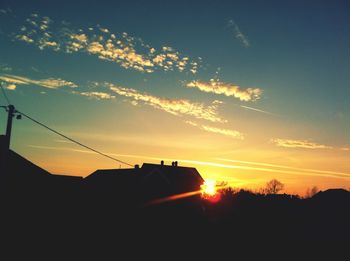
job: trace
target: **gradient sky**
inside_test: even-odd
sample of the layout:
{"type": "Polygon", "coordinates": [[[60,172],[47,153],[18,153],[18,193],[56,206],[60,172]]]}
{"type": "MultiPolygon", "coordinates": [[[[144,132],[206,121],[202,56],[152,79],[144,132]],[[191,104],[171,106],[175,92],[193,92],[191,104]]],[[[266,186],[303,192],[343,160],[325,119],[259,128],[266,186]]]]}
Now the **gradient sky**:
{"type": "MultiPolygon", "coordinates": [[[[228,182],[231,186],[257,189],[274,177],[285,183],[285,192],[304,194],[307,188],[317,186],[321,189],[350,186],[350,87],[350,4],[346,1],[205,1],[191,3],[184,1],[128,1],[117,3],[110,1],[55,1],[3,1],[0,5],[0,79],[11,101],[17,109],[85,144],[132,164],[178,160],[180,165],[197,167],[203,177],[228,182]]],[[[86,176],[96,169],[128,167],[87,151],[83,148],[71,143],[28,120],[14,121],[12,149],[53,173],[86,176]]],[[[5,133],[6,113],[1,110],[0,132],[5,133]]],[[[6,106],[6,100],[1,95],[0,104],[6,106]]]]}

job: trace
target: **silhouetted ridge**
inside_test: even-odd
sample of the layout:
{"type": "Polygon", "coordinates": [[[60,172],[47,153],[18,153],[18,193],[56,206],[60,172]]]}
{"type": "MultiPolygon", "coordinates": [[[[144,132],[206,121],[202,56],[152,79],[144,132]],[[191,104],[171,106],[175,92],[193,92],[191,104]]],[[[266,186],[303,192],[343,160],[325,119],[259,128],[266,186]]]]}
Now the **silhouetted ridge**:
{"type": "Polygon", "coordinates": [[[231,240],[239,242],[253,238],[258,241],[275,240],[279,238],[310,242],[327,241],[346,241],[350,232],[350,192],[340,189],[332,189],[317,193],[314,197],[306,199],[286,194],[269,195],[254,193],[250,191],[228,188],[221,190],[221,199],[215,203],[202,199],[200,188],[204,180],[195,168],[178,166],[175,161],[170,165],[145,163],[140,167],[124,169],[103,169],[95,171],[85,178],[69,176],[53,175],[12,151],[5,155],[1,154],[1,164],[0,201],[2,208],[3,232],[8,228],[8,234],[20,237],[25,230],[27,234],[39,234],[43,238],[53,238],[60,236],[63,241],[70,236],[75,236],[77,241],[85,239],[84,235],[94,242],[103,238],[125,235],[134,235],[135,239],[144,236],[144,240],[151,240],[165,241],[175,237],[205,242],[205,238],[219,240],[226,238],[225,234],[234,235],[231,240]]]}
{"type": "Polygon", "coordinates": [[[7,175],[23,175],[30,176],[30,178],[33,178],[33,176],[46,176],[52,174],[47,171],[28,160],[23,157],[15,152],[11,150],[9,150],[7,154],[3,155],[3,159],[1,161],[3,173],[7,175]]]}
{"type": "Polygon", "coordinates": [[[315,200],[337,200],[346,199],[350,199],[350,192],[344,189],[327,189],[329,190],[321,191],[319,192],[312,197],[314,201],[315,200]]]}
{"type": "Polygon", "coordinates": [[[137,167],[130,169],[111,169],[97,170],[84,179],[84,183],[94,191],[103,190],[95,193],[102,194],[109,193],[114,195],[129,194],[137,195],[140,201],[145,203],[150,200],[186,192],[198,191],[203,183],[203,179],[195,168],[173,166],[169,166],[162,164],[156,164],[144,163],[141,168],[137,167]]]}

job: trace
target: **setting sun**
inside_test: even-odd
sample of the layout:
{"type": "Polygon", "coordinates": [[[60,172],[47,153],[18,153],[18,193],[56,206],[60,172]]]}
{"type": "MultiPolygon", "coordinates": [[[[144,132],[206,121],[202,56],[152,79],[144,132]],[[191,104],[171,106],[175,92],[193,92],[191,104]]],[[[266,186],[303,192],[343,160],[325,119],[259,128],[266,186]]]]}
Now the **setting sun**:
{"type": "Polygon", "coordinates": [[[201,191],[202,197],[212,203],[216,203],[221,199],[221,195],[220,194],[217,190],[217,185],[215,180],[208,179],[207,178],[201,186],[201,191]]]}
{"type": "Polygon", "coordinates": [[[202,186],[201,184],[202,194],[204,196],[214,196],[217,192],[216,188],[216,184],[215,180],[206,179],[202,186]]]}

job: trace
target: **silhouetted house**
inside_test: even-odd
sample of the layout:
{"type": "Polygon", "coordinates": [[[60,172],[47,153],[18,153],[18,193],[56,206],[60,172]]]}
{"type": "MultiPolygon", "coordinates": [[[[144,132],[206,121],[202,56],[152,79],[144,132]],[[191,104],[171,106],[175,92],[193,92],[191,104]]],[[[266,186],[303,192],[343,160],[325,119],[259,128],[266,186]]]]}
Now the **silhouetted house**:
{"type": "Polygon", "coordinates": [[[11,150],[2,149],[0,157],[0,189],[9,193],[16,193],[21,192],[22,195],[36,195],[43,194],[40,196],[47,197],[51,196],[58,197],[68,195],[68,193],[75,193],[79,188],[83,179],[81,177],[57,175],[52,174],[11,150]]]}
{"type": "Polygon", "coordinates": [[[104,190],[100,192],[106,194],[137,194],[145,199],[156,198],[177,194],[195,191],[199,190],[204,181],[200,174],[195,168],[183,167],[179,167],[175,161],[171,166],[162,164],[156,164],[144,163],[141,168],[137,166],[131,169],[115,169],[97,170],[87,177],[85,178],[85,182],[90,188],[98,190],[102,189],[104,190]]]}
{"type": "Polygon", "coordinates": [[[173,166],[144,163],[141,168],[143,176],[143,182],[147,184],[148,183],[158,179],[162,180],[164,184],[172,190],[178,193],[180,193],[199,190],[204,181],[199,173],[196,168],[186,167],[179,167],[175,161],[173,166]]]}
{"type": "MultiPolygon", "coordinates": [[[[350,192],[344,189],[327,189],[329,190],[321,191],[316,194],[309,200],[313,202],[314,206],[315,205],[327,206],[334,207],[338,205],[342,205],[344,201],[345,202],[350,202],[350,192]]],[[[348,209],[350,208],[345,208],[348,209]]]]}
{"type": "Polygon", "coordinates": [[[344,189],[326,189],[328,190],[318,192],[318,193],[313,196],[313,199],[321,200],[325,199],[332,200],[349,199],[350,199],[350,192],[344,189]]]}
{"type": "Polygon", "coordinates": [[[1,171],[1,178],[4,178],[12,180],[17,180],[21,179],[24,181],[30,181],[34,182],[38,179],[44,179],[52,175],[47,171],[41,168],[23,157],[12,150],[7,151],[2,153],[0,161],[1,171]]]}

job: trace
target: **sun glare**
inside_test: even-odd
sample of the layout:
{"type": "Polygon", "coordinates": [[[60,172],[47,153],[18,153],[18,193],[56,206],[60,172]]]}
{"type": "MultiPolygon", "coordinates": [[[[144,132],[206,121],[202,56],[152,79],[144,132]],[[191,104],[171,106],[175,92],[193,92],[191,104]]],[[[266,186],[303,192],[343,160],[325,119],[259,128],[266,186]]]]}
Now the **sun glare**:
{"type": "Polygon", "coordinates": [[[213,196],[217,193],[216,188],[216,181],[214,180],[210,180],[208,179],[204,181],[205,182],[201,185],[202,193],[203,197],[210,196],[208,197],[213,196]]]}
{"type": "Polygon", "coordinates": [[[212,203],[217,203],[219,200],[220,202],[221,197],[220,193],[217,190],[217,185],[215,180],[206,179],[204,182],[201,186],[201,191],[202,197],[212,203]]]}

